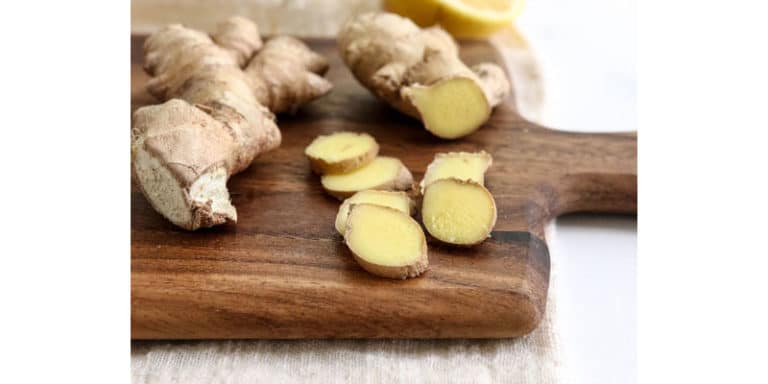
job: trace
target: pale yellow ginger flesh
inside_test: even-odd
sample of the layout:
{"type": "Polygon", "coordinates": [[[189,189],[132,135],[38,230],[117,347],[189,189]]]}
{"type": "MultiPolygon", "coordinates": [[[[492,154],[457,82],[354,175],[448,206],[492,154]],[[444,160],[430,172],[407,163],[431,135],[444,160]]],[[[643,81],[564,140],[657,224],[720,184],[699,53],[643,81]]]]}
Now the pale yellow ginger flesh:
{"type": "Polygon", "coordinates": [[[309,158],[312,169],[319,174],[325,174],[348,173],[369,163],[378,155],[379,146],[374,138],[370,135],[365,133],[345,132],[337,132],[332,134],[318,136],[305,150],[305,155],[309,158]]]}
{"type": "Polygon", "coordinates": [[[456,139],[467,135],[475,131],[489,118],[491,110],[482,90],[474,80],[459,77],[445,80],[428,87],[415,87],[410,90],[411,101],[418,111],[426,129],[436,136],[447,139],[456,139]]]}
{"type": "Polygon", "coordinates": [[[389,207],[410,215],[412,208],[412,202],[409,196],[404,191],[392,191],[366,190],[355,193],[353,196],[346,199],[341,205],[338,212],[335,223],[335,227],[340,234],[344,235],[346,223],[351,205],[364,203],[382,206],[389,207]]]}
{"type": "Polygon", "coordinates": [[[367,165],[345,174],[330,174],[321,176],[321,183],[324,189],[331,195],[341,199],[348,197],[359,191],[370,189],[401,191],[412,188],[413,178],[410,172],[399,159],[391,157],[379,156],[367,165]]]}
{"type": "Polygon", "coordinates": [[[371,204],[353,204],[347,220],[345,234],[345,242],[362,268],[375,275],[388,278],[401,279],[418,276],[426,270],[428,266],[427,244],[425,236],[420,225],[411,217],[407,214],[395,209],[371,204]]]}
{"type": "Polygon", "coordinates": [[[458,46],[451,36],[439,27],[420,28],[410,20],[391,13],[364,13],[350,20],[339,31],[337,41],[341,57],[359,82],[377,96],[399,111],[422,121],[426,129],[438,137],[449,139],[455,139],[472,133],[488,120],[492,109],[506,99],[510,91],[510,83],[503,69],[494,63],[481,63],[470,67],[460,59],[458,46]]]}
{"type": "Polygon", "coordinates": [[[469,246],[480,243],[489,236],[495,224],[497,215],[495,202],[489,191],[483,186],[474,182],[454,179],[442,179],[434,182],[427,186],[423,197],[421,214],[424,225],[428,232],[436,239],[444,243],[469,246]]]}
{"type": "Polygon", "coordinates": [[[439,179],[454,178],[461,180],[473,181],[484,186],[484,174],[492,163],[492,157],[485,151],[471,153],[469,152],[460,152],[440,153],[435,156],[434,160],[430,163],[420,184],[421,193],[423,194],[426,186],[439,179]]]}

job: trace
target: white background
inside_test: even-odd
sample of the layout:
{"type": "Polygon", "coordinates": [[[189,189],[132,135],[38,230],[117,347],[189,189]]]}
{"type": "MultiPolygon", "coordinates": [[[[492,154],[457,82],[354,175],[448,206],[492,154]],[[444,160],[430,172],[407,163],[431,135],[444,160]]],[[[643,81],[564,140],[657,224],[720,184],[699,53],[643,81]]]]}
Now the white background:
{"type": "MultiPolygon", "coordinates": [[[[559,129],[574,131],[623,131],[636,130],[635,17],[635,0],[529,0],[518,22],[519,29],[531,44],[542,70],[545,88],[544,124],[559,129]]],[[[552,263],[556,265],[559,280],[557,317],[566,368],[567,383],[634,383],[636,379],[636,287],[637,227],[635,217],[571,215],[556,221],[556,236],[551,248],[552,263]]]]}

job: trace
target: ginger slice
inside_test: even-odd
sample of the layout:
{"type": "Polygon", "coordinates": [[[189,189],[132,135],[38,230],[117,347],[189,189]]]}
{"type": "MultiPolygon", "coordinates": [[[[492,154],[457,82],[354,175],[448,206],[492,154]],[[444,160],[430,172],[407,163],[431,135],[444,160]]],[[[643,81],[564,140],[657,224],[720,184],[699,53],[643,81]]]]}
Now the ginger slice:
{"type": "Polygon", "coordinates": [[[411,173],[399,159],[391,157],[381,156],[377,156],[372,162],[365,166],[348,173],[342,174],[329,174],[321,177],[321,183],[324,189],[331,195],[340,199],[346,198],[359,191],[370,189],[381,190],[407,190],[411,188],[413,183],[413,178],[411,173]]]}
{"type": "Polygon", "coordinates": [[[341,205],[338,212],[335,223],[335,227],[340,234],[344,235],[346,223],[351,205],[365,203],[388,207],[398,210],[406,214],[411,215],[412,209],[412,202],[409,196],[404,191],[391,191],[365,190],[356,193],[352,196],[346,199],[341,205]]]}
{"type": "Polygon", "coordinates": [[[424,225],[431,236],[440,241],[448,244],[469,246],[477,244],[485,240],[490,234],[496,222],[497,212],[494,199],[490,192],[483,186],[475,182],[449,178],[435,181],[427,186],[423,197],[421,214],[424,225]]]}
{"type": "Polygon", "coordinates": [[[436,136],[446,139],[456,139],[467,135],[475,131],[487,121],[491,112],[491,107],[482,89],[475,80],[462,77],[457,77],[444,80],[430,86],[417,86],[410,88],[406,94],[419,113],[426,129],[436,136]]]}
{"type": "Polygon", "coordinates": [[[430,163],[420,184],[421,193],[423,194],[426,187],[433,182],[440,179],[451,178],[473,181],[484,186],[484,174],[492,163],[492,159],[491,155],[484,151],[471,153],[469,152],[461,152],[439,153],[435,156],[434,160],[430,163]]]}
{"type": "Polygon", "coordinates": [[[305,150],[305,155],[309,158],[311,167],[317,174],[325,174],[348,173],[369,163],[378,155],[379,146],[374,138],[370,135],[365,133],[345,132],[337,132],[332,134],[318,136],[305,150]]]}
{"type": "Polygon", "coordinates": [[[396,209],[370,204],[362,204],[352,204],[346,226],[344,238],[355,259],[361,267],[370,273],[378,276],[395,279],[402,279],[418,276],[428,268],[428,256],[426,239],[421,227],[411,216],[396,209]]]}

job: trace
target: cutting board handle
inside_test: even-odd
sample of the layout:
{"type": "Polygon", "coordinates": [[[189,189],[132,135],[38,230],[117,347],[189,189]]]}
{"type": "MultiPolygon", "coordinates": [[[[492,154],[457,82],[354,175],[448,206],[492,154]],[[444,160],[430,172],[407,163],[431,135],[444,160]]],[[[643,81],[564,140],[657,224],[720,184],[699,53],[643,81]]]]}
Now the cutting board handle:
{"type": "Polygon", "coordinates": [[[562,174],[557,183],[557,198],[551,209],[555,216],[567,213],[578,212],[637,214],[637,163],[636,148],[637,136],[636,132],[617,133],[570,133],[577,141],[588,140],[592,145],[579,147],[582,143],[573,144],[573,150],[584,152],[585,163],[575,165],[562,174]]]}

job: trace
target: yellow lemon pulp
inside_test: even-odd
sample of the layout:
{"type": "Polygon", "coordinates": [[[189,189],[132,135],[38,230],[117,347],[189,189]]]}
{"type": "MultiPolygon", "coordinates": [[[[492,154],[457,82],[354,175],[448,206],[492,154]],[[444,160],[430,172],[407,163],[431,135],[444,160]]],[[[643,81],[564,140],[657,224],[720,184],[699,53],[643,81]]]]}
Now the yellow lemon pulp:
{"type": "Polygon", "coordinates": [[[473,38],[486,37],[512,23],[521,12],[525,4],[525,0],[426,0],[422,1],[402,0],[385,0],[385,6],[387,10],[409,18],[422,27],[438,24],[456,37],[469,37],[473,38]]]}

